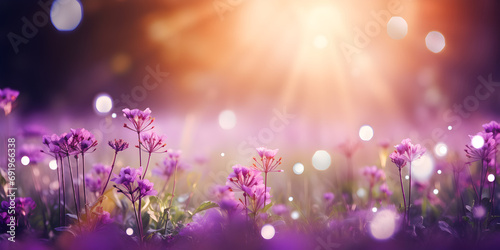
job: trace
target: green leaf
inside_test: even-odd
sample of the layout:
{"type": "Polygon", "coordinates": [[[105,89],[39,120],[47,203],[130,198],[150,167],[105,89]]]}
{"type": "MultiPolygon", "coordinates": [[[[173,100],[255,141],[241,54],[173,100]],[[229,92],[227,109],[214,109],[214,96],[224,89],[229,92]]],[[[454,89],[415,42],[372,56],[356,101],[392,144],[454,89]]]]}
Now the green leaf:
{"type": "Polygon", "coordinates": [[[152,219],[157,223],[158,223],[158,219],[156,215],[156,212],[151,210],[148,210],[147,212],[149,215],[151,219],[152,219]]]}
{"type": "Polygon", "coordinates": [[[267,212],[268,209],[272,207],[274,203],[272,202],[268,204],[262,209],[262,210],[263,213],[267,212]]]}
{"type": "Polygon", "coordinates": [[[200,212],[211,208],[218,207],[220,206],[216,203],[210,201],[206,201],[204,202],[197,208],[195,210],[193,213],[193,215],[200,212]]]}

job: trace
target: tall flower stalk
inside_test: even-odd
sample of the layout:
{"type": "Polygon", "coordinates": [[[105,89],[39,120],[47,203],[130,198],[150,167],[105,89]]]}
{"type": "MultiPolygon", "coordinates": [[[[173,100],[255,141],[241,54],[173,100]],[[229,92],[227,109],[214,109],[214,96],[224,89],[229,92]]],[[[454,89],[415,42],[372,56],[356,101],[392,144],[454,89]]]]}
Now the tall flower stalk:
{"type": "Polygon", "coordinates": [[[117,140],[116,138],[114,141],[109,141],[108,144],[113,150],[114,148],[114,154],[112,162],[111,167],[110,173],[109,173],[106,181],[101,192],[101,195],[103,195],[109,182],[110,178],[114,168],[118,152],[122,151],[128,148],[129,144],[123,140],[121,139],[117,140]]]}
{"type": "MultiPolygon", "coordinates": [[[[495,121],[491,121],[491,122],[482,125],[483,128],[486,133],[492,133],[495,142],[494,146],[495,150],[493,158],[494,170],[494,174],[497,178],[498,173],[497,154],[500,137],[500,124],[495,121]]],[[[494,208],[496,189],[496,178],[494,182],[493,180],[491,195],[491,206],[492,214],[494,214],[494,208]]]]}
{"type": "Polygon", "coordinates": [[[152,195],[157,195],[157,191],[153,189],[154,185],[149,180],[141,178],[142,166],[137,169],[133,169],[129,167],[121,168],[119,175],[115,175],[116,177],[110,180],[116,183],[114,186],[118,192],[124,194],[131,202],[133,206],[141,243],[143,240],[144,235],[143,230],[143,226],[141,212],[141,201],[144,197],[152,195]],[[136,209],[136,201],[138,204],[136,209]]]}
{"type": "Polygon", "coordinates": [[[389,156],[392,162],[398,167],[400,183],[402,192],[404,207],[404,222],[406,226],[407,224],[407,207],[406,200],[402,178],[402,171],[401,173],[402,168],[406,165],[406,162],[400,154],[396,151],[394,151],[394,152],[389,155],[391,156],[389,156]]]}
{"type": "MultiPolygon", "coordinates": [[[[82,174],[85,175],[85,153],[89,152],[94,152],[98,143],[93,134],[83,128],[77,129],[71,129],[73,140],[73,149],[76,153],[81,155],[82,161],[82,174]]],[[[87,200],[86,189],[85,178],[83,178],[84,204],[86,212],[87,210],[87,200]]]]}
{"type": "Polygon", "coordinates": [[[395,146],[396,150],[391,154],[391,161],[394,162],[399,169],[400,175],[400,182],[402,187],[403,195],[404,196],[403,184],[402,183],[401,169],[408,161],[409,165],[409,176],[408,197],[408,206],[406,210],[407,215],[406,216],[406,222],[408,225],[410,218],[411,197],[412,177],[412,169],[411,171],[412,162],[420,158],[427,151],[419,144],[415,145],[411,143],[411,140],[407,138],[407,139],[402,140],[401,144],[395,146]]]}
{"type": "Polygon", "coordinates": [[[146,133],[142,134],[140,142],[137,146],[139,149],[144,151],[148,153],[148,158],[147,162],[146,167],[143,174],[142,175],[142,179],[144,179],[148,169],[150,163],[151,155],[154,153],[163,153],[167,152],[167,150],[163,150],[166,146],[165,140],[165,136],[161,136],[156,134],[155,132],[150,132],[152,133],[146,133]]]}
{"type": "Polygon", "coordinates": [[[137,137],[139,145],[139,166],[142,166],[142,156],[140,147],[141,143],[141,134],[142,132],[150,130],[155,127],[151,125],[155,119],[150,116],[151,111],[148,107],[143,111],[136,109],[131,109],[126,108],[122,110],[124,116],[131,122],[132,126],[128,126],[127,124],[124,124],[124,127],[133,131],[137,133],[137,137]]]}
{"type": "MultiPolygon", "coordinates": [[[[255,157],[253,158],[254,162],[252,166],[253,169],[260,172],[263,172],[265,176],[264,185],[264,190],[267,190],[267,181],[268,173],[271,172],[283,172],[283,170],[276,170],[276,169],[281,163],[282,158],[280,157],[279,159],[275,159],[275,157],[278,151],[278,149],[271,150],[264,147],[260,147],[256,149],[260,157],[259,161],[255,157]]],[[[264,201],[264,205],[265,207],[267,201],[265,198],[264,201]]]]}

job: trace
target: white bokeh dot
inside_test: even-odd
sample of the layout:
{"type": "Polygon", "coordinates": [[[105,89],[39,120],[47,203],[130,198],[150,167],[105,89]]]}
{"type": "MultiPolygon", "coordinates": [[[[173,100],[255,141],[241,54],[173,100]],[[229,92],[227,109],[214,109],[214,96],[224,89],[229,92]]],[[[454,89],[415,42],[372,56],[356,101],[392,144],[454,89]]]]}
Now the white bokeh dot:
{"type": "Polygon", "coordinates": [[[233,129],[236,125],[237,120],[236,115],[233,111],[229,110],[223,110],[219,115],[219,124],[222,129],[227,130],[233,129]]]}
{"type": "Polygon", "coordinates": [[[438,53],[442,51],[444,49],[445,45],[445,39],[443,35],[439,32],[435,31],[430,31],[432,32],[429,32],[425,39],[425,42],[427,47],[430,51],[434,53],[438,53]]]}
{"type": "Polygon", "coordinates": [[[361,139],[361,140],[365,141],[369,141],[373,138],[374,134],[374,131],[372,127],[368,125],[363,125],[360,129],[359,131],[359,135],[361,139]]]}
{"type": "Polygon", "coordinates": [[[268,240],[273,238],[275,234],[275,229],[272,225],[268,224],[267,224],[263,226],[261,230],[261,235],[264,239],[268,240]]]}
{"type": "Polygon", "coordinates": [[[298,175],[302,174],[303,173],[305,168],[303,164],[301,163],[295,163],[293,167],[293,172],[298,175]]]}
{"type": "Polygon", "coordinates": [[[390,38],[398,40],[403,38],[407,35],[408,29],[408,25],[405,19],[399,16],[394,16],[392,17],[391,17],[387,24],[387,32],[390,38]]]}
{"type": "Polygon", "coordinates": [[[52,170],[56,170],[58,166],[57,163],[58,162],[54,159],[55,160],[51,160],[49,163],[49,168],[52,170]]]}
{"type": "Polygon", "coordinates": [[[53,25],[57,30],[62,31],[71,31],[75,29],[80,23],[83,15],[83,10],[82,6],[80,2],[76,0],[55,0],[52,4],[50,11],[50,18],[53,25]]]}
{"type": "Polygon", "coordinates": [[[485,143],[485,142],[483,137],[479,135],[476,135],[472,137],[471,142],[472,146],[477,149],[479,149],[483,147],[485,143]]]}
{"type": "Polygon", "coordinates": [[[29,164],[30,162],[30,158],[27,156],[23,156],[21,159],[21,164],[25,166],[29,164]]]}
{"type": "Polygon", "coordinates": [[[108,94],[102,93],[97,95],[94,101],[94,108],[97,113],[102,114],[106,114],[110,112],[113,107],[113,102],[111,98],[108,94]]]}
{"type": "Polygon", "coordinates": [[[319,150],[315,152],[312,158],[312,164],[314,168],[321,171],[329,168],[331,163],[331,157],[329,153],[323,150],[319,150]]]}

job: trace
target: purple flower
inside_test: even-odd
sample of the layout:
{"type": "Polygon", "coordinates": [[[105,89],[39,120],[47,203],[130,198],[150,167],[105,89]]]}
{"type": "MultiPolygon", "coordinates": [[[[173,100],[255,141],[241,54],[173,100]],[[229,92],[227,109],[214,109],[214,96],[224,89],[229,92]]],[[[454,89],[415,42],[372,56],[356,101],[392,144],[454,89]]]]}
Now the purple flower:
{"type": "Polygon", "coordinates": [[[324,193],[323,197],[326,202],[329,203],[333,202],[335,195],[331,192],[328,192],[324,193]]]}
{"type": "Polygon", "coordinates": [[[79,153],[85,153],[90,150],[93,149],[92,153],[94,150],[95,152],[95,148],[97,145],[97,141],[92,133],[83,128],[78,128],[80,129],[71,129],[71,133],[73,138],[74,151],[75,150],[79,153]]]}
{"type": "Polygon", "coordinates": [[[10,217],[15,215],[17,224],[19,224],[21,217],[24,221],[24,218],[29,216],[36,207],[36,204],[31,197],[19,197],[14,200],[15,204],[14,211],[16,213],[9,213],[9,211],[13,209],[10,207],[9,201],[2,201],[0,204],[0,228],[4,227],[8,223],[10,222],[10,217]]]}
{"type": "Polygon", "coordinates": [[[376,183],[381,180],[385,180],[386,177],[384,171],[381,169],[379,169],[375,166],[368,166],[363,169],[363,175],[367,177],[370,184],[372,186],[376,183]]]}
{"type": "Polygon", "coordinates": [[[399,169],[403,168],[406,164],[407,163],[405,159],[396,149],[394,152],[389,155],[391,156],[389,156],[391,160],[399,169]]]}
{"type": "Polygon", "coordinates": [[[264,184],[261,184],[257,185],[251,186],[250,190],[245,192],[248,194],[250,203],[248,206],[249,210],[254,213],[263,208],[264,208],[265,204],[269,204],[270,202],[270,196],[271,198],[269,191],[270,191],[270,187],[266,188],[264,184]]]}
{"type": "Polygon", "coordinates": [[[100,178],[98,177],[94,177],[94,176],[90,174],[86,174],[85,177],[85,184],[88,189],[92,192],[99,192],[102,187],[102,182],[100,178]]]}
{"type": "Polygon", "coordinates": [[[140,146],[142,150],[149,153],[153,153],[157,152],[162,153],[167,152],[167,150],[159,152],[160,150],[166,146],[165,140],[165,136],[160,136],[158,135],[154,132],[150,133],[145,133],[141,134],[141,139],[140,146]]]}
{"type": "Polygon", "coordinates": [[[142,180],[138,180],[137,182],[138,186],[138,191],[140,192],[139,197],[143,197],[152,195],[156,195],[158,194],[156,190],[153,189],[154,185],[153,183],[146,179],[142,180]]]}
{"type": "Polygon", "coordinates": [[[383,182],[385,183],[381,184],[379,188],[382,194],[383,193],[387,195],[385,196],[390,196],[392,195],[392,191],[389,188],[387,184],[388,183],[383,182]]]}
{"type": "Polygon", "coordinates": [[[277,161],[275,158],[276,153],[277,155],[278,149],[271,150],[263,147],[260,147],[256,149],[260,157],[260,161],[259,161],[255,158],[253,158],[255,163],[251,166],[251,168],[257,171],[264,172],[264,173],[275,172],[283,172],[283,170],[275,170],[281,163],[281,159],[280,157],[277,161]]]}
{"type": "Polygon", "coordinates": [[[93,173],[102,177],[107,176],[111,171],[111,167],[103,164],[98,163],[98,164],[93,165],[92,170],[93,173]]]}
{"type": "Polygon", "coordinates": [[[114,141],[110,141],[109,140],[108,145],[112,148],[117,152],[122,151],[128,148],[129,144],[122,139],[115,139],[114,141]]]}
{"type": "Polygon", "coordinates": [[[133,169],[128,166],[126,167],[121,169],[119,175],[114,174],[116,177],[110,180],[117,184],[121,184],[125,186],[130,186],[135,180],[141,176],[143,170],[142,167],[141,167],[137,169],[133,169]]]}
{"type": "Polygon", "coordinates": [[[132,127],[127,126],[129,125],[124,124],[124,127],[128,128],[134,131],[139,133],[146,130],[147,129],[152,129],[154,126],[150,128],[149,127],[152,123],[154,120],[154,118],[150,116],[151,112],[152,111],[148,108],[147,108],[143,111],[142,111],[138,109],[133,109],[131,110],[127,108],[126,108],[122,110],[124,117],[125,117],[132,123],[132,127]]]}
{"type": "Polygon", "coordinates": [[[406,161],[411,162],[420,158],[426,151],[425,147],[424,149],[420,144],[413,145],[410,139],[408,138],[403,140],[402,140],[401,144],[395,146],[396,150],[406,161]]]}
{"type": "Polygon", "coordinates": [[[482,125],[486,133],[492,133],[495,140],[497,140],[499,139],[498,136],[500,133],[500,124],[495,121],[491,121],[491,122],[482,125]]]}
{"type": "Polygon", "coordinates": [[[19,151],[19,156],[21,157],[26,156],[30,159],[30,163],[35,164],[39,163],[40,162],[44,159],[44,154],[42,154],[42,151],[40,147],[32,144],[25,144],[23,145],[22,145],[19,151]]]}
{"type": "Polygon", "coordinates": [[[273,213],[279,216],[282,216],[289,213],[289,210],[287,206],[283,204],[276,204],[271,208],[273,213]]]}
{"type": "Polygon", "coordinates": [[[156,195],[157,191],[153,189],[154,185],[153,183],[146,179],[141,180],[140,175],[142,172],[142,167],[135,169],[131,169],[130,167],[126,167],[121,169],[118,177],[111,179],[118,184],[113,186],[118,190],[118,192],[122,193],[133,203],[142,198],[146,196],[152,195],[156,195]]]}
{"type": "Polygon", "coordinates": [[[177,167],[177,171],[182,171],[190,167],[182,161],[179,160],[181,154],[181,150],[174,150],[170,149],[166,151],[168,156],[167,156],[162,163],[163,164],[158,165],[158,167],[152,170],[152,173],[157,176],[159,176],[168,181],[170,178],[174,173],[176,167],[177,167]]]}
{"type": "MultiPolygon", "coordinates": [[[[484,139],[484,145],[478,149],[474,147],[470,144],[466,145],[466,150],[465,148],[466,156],[471,159],[468,163],[478,161],[484,161],[489,164],[493,165],[496,151],[496,142],[493,136],[493,133],[489,132],[480,132],[476,134],[484,139]]],[[[474,136],[470,135],[468,136],[472,139],[474,136]]]]}
{"type": "Polygon", "coordinates": [[[246,166],[236,165],[232,167],[234,171],[229,175],[228,180],[226,183],[227,186],[234,187],[239,190],[244,192],[249,195],[251,194],[251,189],[252,187],[263,183],[263,179],[259,172],[254,170],[248,169],[246,166]]]}
{"type": "Polygon", "coordinates": [[[5,88],[4,90],[0,89],[0,109],[1,107],[4,111],[5,115],[7,115],[11,112],[12,108],[12,104],[17,98],[19,94],[19,91],[13,90],[9,88],[5,88]]]}

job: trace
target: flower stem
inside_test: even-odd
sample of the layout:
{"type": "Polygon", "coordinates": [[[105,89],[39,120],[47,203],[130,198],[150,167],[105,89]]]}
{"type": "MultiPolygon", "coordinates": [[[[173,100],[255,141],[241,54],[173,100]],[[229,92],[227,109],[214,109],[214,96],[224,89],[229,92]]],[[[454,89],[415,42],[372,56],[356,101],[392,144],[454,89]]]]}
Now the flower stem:
{"type": "Polygon", "coordinates": [[[172,191],[172,195],[169,205],[169,211],[172,205],[173,200],[175,196],[174,194],[176,185],[176,180],[177,164],[178,164],[177,159],[175,163],[174,174],[174,178],[172,191]]]}
{"type": "Polygon", "coordinates": [[[141,199],[139,199],[139,214],[136,208],[135,202],[134,204],[133,202],[134,212],[134,213],[136,217],[137,226],[139,231],[140,237],[140,238],[141,243],[143,238],[142,225],[142,221],[140,213],[141,205],[141,199]]]}
{"type": "Polygon", "coordinates": [[[484,170],[484,161],[482,161],[481,163],[481,167],[480,184],[480,189],[478,197],[478,201],[480,205],[481,204],[482,194],[484,184],[483,180],[484,170]]]}
{"type": "Polygon", "coordinates": [[[407,212],[406,199],[404,189],[402,178],[401,169],[400,167],[399,172],[400,181],[402,192],[404,204],[404,220],[406,226],[407,223],[407,218],[406,220],[407,212]]]}
{"type": "Polygon", "coordinates": [[[142,166],[142,162],[141,149],[140,133],[140,131],[137,131],[138,139],[139,159],[139,167],[142,166]]]}
{"type": "MultiPolygon", "coordinates": [[[[87,200],[86,191],[85,178],[83,178],[83,183],[84,199],[84,204],[86,213],[88,216],[87,205],[87,200]]],[[[82,175],[85,175],[85,161],[84,154],[82,151],[82,175]]]]}
{"type": "Polygon", "coordinates": [[[70,172],[70,178],[72,186],[74,200],[76,213],[78,221],[79,223],[80,221],[79,209],[78,207],[76,194],[74,182],[73,177],[72,171],[71,167],[69,153],[67,156],[69,170],[70,172]]]}
{"type": "MultiPolygon", "coordinates": [[[[265,172],[265,183],[264,196],[265,196],[265,195],[267,191],[267,178],[268,172],[265,172]]],[[[266,197],[265,197],[264,198],[264,209],[266,205],[266,197]]]]}
{"type": "MultiPolygon", "coordinates": [[[[60,222],[59,223],[61,227],[62,225],[62,216],[61,199],[61,190],[62,192],[61,183],[61,165],[59,165],[57,171],[58,169],[57,173],[59,189],[58,201],[59,213],[59,218],[60,222]]],[[[58,157],[56,156],[55,155],[56,163],[58,162],[58,157]]]]}
{"type": "Polygon", "coordinates": [[[111,174],[112,174],[116,159],[118,151],[115,151],[114,158],[113,156],[113,161],[111,167],[111,169],[106,182],[102,190],[101,195],[103,195],[109,182],[111,174]]]}
{"type": "Polygon", "coordinates": [[[152,153],[150,152],[148,156],[147,164],[145,169],[144,174],[143,174],[141,179],[143,180],[144,179],[147,172],[150,161],[151,155],[152,153]]]}
{"type": "Polygon", "coordinates": [[[63,201],[63,205],[62,216],[61,214],[63,221],[63,226],[65,226],[66,225],[65,220],[66,204],[65,185],[64,172],[63,161],[62,157],[60,157],[61,167],[61,175],[62,183],[63,201]]]}
{"type": "Polygon", "coordinates": [[[410,160],[409,165],[409,192],[408,197],[409,195],[408,202],[408,206],[407,213],[408,213],[407,217],[408,223],[410,220],[410,216],[411,200],[411,196],[412,180],[412,173],[411,171],[412,163],[410,160]]]}
{"type": "Polygon", "coordinates": [[[80,183],[79,172],[79,166],[78,155],[79,154],[75,155],[76,163],[76,180],[77,178],[76,187],[76,196],[78,197],[77,202],[78,208],[81,208],[81,204],[80,200],[81,200],[80,192],[80,188],[79,181],[80,183]]]}

